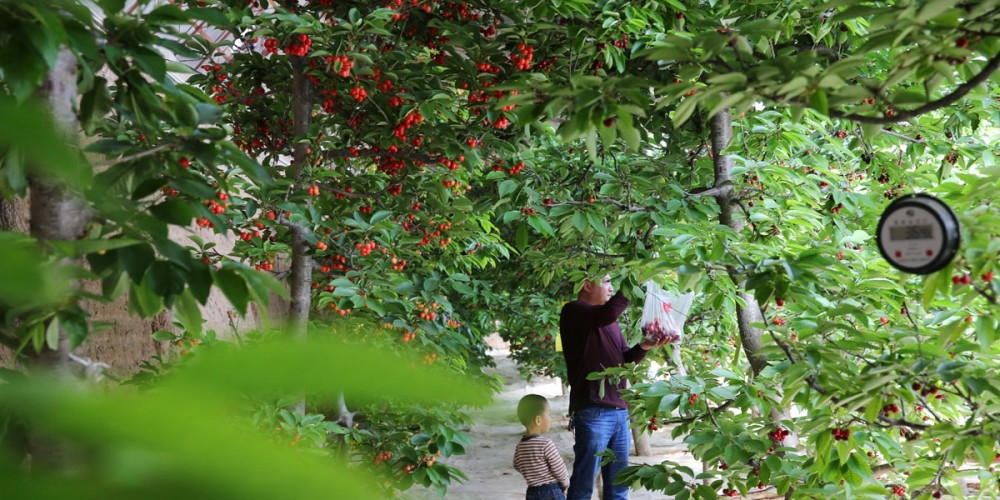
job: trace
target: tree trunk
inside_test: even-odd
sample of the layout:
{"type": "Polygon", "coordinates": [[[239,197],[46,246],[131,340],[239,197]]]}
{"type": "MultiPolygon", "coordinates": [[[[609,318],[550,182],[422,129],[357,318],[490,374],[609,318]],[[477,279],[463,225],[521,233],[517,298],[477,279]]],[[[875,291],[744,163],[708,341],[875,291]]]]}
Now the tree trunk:
{"type": "Polygon", "coordinates": [[[5,231],[10,232],[15,231],[19,231],[17,220],[17,208],[15,200],[9,200],[0,195],[0,231],[5,231]]]}
{"type": "Polygon", "coordinates": [[[638,456],[651,456],[652,452],[649,434],[642,432],[634,425],[632,425],[631,430],[635,446],[635,454],[638,456]]]}
{"type": "MultiPolygon", "coordinates": [[[[308,335],[308,323],[311,306],[311,284],[312,260],[309,254],[309,244],[307,238],[307,229],[296,223],[290,222],[292,237],[292,248],[290,278],[290,292],[291,300],[286,327],[291,329],[292,336],[299,340],[305,340],[308,335]]],[[[311,106],[309,82],[305,74],[305,61],[299,57],[292,57],[291,62],[292,73],[293,121],[293,132],[295,141],[290,172],[295,181],[291,189],[301,189],[301,176],[308,157],[308,145],[301,141],[308,136],[311,120],[311,106]]],[[[305,401],[303,397],[296,404],[294,410],[301,416],[305,414],[305,401]]]]}
{"type": "MultiPolygon", "coordinates": [[[[29,217],[29,233],[39,240],[76,240],[82,235],[88,220],[86,205],[79,195],[71,191],[73,186],[66,186],[46,176],[32,175],[29,181],[30,196],[29,217]]],[[[74,110],[77,98],[77,62],[72,52],[64,47],[60,50],[55,64],[50,70],[40,91],[57,126],[68,144],[72,145],[78,142],[79,128],[74,110]]],[[[31,352],[28,362],[29,368],[36,373],[46,375],[56,374],[67,379],[70,375],[70,347],[66,332],[60,328],[57,344],[54,349],[47,345],[38,353],[31,352]]],[[[32,429],[29,436],[32,464],[65,470],[70,464],[69,450],[66,444],[32,429]]],[[[73,265],[70,260],[63,265],[73,265]]]]}
{"type": "MultiPolygon", "coordinates": [[[[40,240],[75,240],[81,236],[87,224],[87,210],[84,202],[71,188],[44,176],[33,175],[30,179],[30,191],[29,226],[30,234],[40,240]]],[[[58,54],[56,63],[47,76],[41,91],[56,124],[68,144],[75,144],[78,139],[79,129],[74,109],[77,96],[77,62],[71,51],[63,47],[58,54]]],[[[64,372],[69,369],[69,345],[64,331],[60,332],[58,348],[53,350],[46,348],[35,356],[32,364],[40,369],[64,372]]]]}
{"type": "MultiPolygon", "coordinates": [[[[729,227],[738,233],[744,228],[745,220],[737,216],[739,200],[733,195],[731,177],[732,159],[723,152],[732,139],[732,116],[730,110],[726,109],[711,117],[711,147],[715,177],[714,189],[718,192],[715,197],[720,209],[720,223],[729,227]]],[[[737,300],[737,320],[742,347],[750,363],[755,378],[767,364],[766,358],[759,354],[762,344],[763,329],[751,325],[764,323],[763,314],[754,295],[746,290],[743,274],[734,266],[728,266],[728,275],[735,285],[742,304],[737,300]]],[[[770,417],[777,421],[785,419],[788,413],[772,404],[770,417]]],[[[787,446],[796,446],[797,438],[791,433],[783,444],[787,446]]]]}

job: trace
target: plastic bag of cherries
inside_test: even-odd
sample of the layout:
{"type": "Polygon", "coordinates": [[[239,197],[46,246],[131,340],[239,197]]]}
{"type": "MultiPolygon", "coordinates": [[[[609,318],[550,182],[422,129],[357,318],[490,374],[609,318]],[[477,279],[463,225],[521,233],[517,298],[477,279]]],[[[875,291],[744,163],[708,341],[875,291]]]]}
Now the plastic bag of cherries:
{"type": "Polygon", "coordinates": [[[649,280],[646,284],[646,294],[640,328],[646,340],[660,342],[664,340],[672,344],[679,342],[682,337],[681,333],[685,319],[693,297],[692,293],[680,295],[673,294],[664,290],[656,283],[649,280]]]}

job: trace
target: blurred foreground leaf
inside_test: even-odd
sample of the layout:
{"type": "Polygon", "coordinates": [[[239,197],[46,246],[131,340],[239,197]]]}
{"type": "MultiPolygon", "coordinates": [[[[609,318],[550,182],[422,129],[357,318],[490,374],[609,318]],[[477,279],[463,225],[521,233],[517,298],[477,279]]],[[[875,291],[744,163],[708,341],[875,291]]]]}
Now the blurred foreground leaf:
{"type": "Polygon", "coordinates": [[[293,342],[286,338],[279,338],[238,349],[230,344],[216,345],[176,372],[166,384],[180,392],[196,388],[200,390],[221,390],[230,394],[251,394],[262,395],[295,392],[331,396],[335,396],[341,392],[356,399],[386,398],[414,402],[425,401],[429,402],[448,401],[470,404],[486,404],[489,399],[489,391],[485,386],[455,377],[456,373],[433,366],[422,366],[423,360],[416,356],[398,356],[376,351],[369,347],[321,337],[319,332],[313,332],[308,342],[293,342]]]}
{"type": "Polygon", "coordinates": [[[485,388],[454,377],[455,373],[421,365],[417,358],[401,357],[332,339],[292,342],[284,337],[241,348],[226,343],[203,351],[173,373],[164,384],[140,393],[128,388],[95,390],[49,380],[13,381],[0,387],[0,414],[11,414],[34,424],[44,433],[75,444],[88,459],[77,464],[82,476],[25,479],[0,461],[0,480],[13,498],[114,498],[131,497],[154,498],[344,498],[377,498],[376,478],[343,462],[308,454],[255,429],[249,420],[241,418],[238,402],[248,394],[307,393],[333,397],[341,391],[355,398],[483,403],[489,395],[485,388]]]}
{"type": "Polygon", "coordinates": [[[0,303],[17,307],[28,304],[47,303],[55,301],[59,291],[66,291],[67,289],[53,272],[56,268],[47,265],[34,238],[20,233],[0,232],[0,253],[3,257],[0,261],[0,303]]]}
{"type": "MultiPolygon", "coordinates": [[[[360,470],[350,470],[343,464],[300,453],[289,446],[272,442],[249,426],[236,423],[231,409],[194,391],[185,397],[178,393],[156,391],[139,394],[120,391],[104,394],[92,391],[84,391],[54,382],[36,382],[8,385],[0,389],[0,398],[9,411],[16,411],[45,431],[82,445],[88,452],[87,474],[93,483],[106,486],[105,494],[154,491],[165,497],[180,498],[187,495],[209,498],[321,498],[335,491],[347,498],[373,498],[371,480],[360,470]]],[[[38,498],[32,482],[22,486],[25,490],[13,492],[12,498],[38,498]]]]}
{"type": "Polygon", "coordinates": [[[59,134],[52,122],[50,114],[34,103],[17,105],[8,99],[0,99],[0,141],[0,149],[15,148],[23,153],[30,169],[36,169],[41,173],[57,178],[76,189],[85,190],[90,184],[94,175],[90,168],[71,147],[67,146],[67,139],[59,134]]]}

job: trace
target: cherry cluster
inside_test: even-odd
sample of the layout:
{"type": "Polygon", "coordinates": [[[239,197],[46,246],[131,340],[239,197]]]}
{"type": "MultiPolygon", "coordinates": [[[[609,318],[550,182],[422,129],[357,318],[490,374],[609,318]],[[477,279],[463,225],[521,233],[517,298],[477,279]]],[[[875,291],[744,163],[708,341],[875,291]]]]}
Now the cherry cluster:
{"type": "Polygon", "coordinates": [[[657,342],[665,340],[669,343],[675,343],[681,339],[677,330],[659,322],[659,319],[653,319],[653,321],[641,326],[641,330],[646,340],[657,342]]]}
{"type": "Polygon", "coordinates": [[[972,280],[970,274],[965,274],[963,275],[957,275],[953,276],[952,281],[953,285],[967,285],[971,284],[972,280]]]}
{"type": "Polygon", "coordinates": [[[405,116],[402,121],[393,131],[393,136],[402,141],[406,141],[406,133],[408,129],[422,122],[425,119],[417,109],[413,109],[405,116]]]}
{"type": "MultiPolygon", "coordinates": [[[[451,21],[456,19],[456,13],[459,19],[476,21],[480,18],[479,14],[470,13],[468,4],[464,2],[445,2],[442,16],[447,20],[451,21]]],[[[496,20],[496,24],[499,24],[499,20],[496,20]]]]}
{"type": "Polygon", "coordinates": [[[285,54],[303,57],[307,54],[311,46],[312,42],[311,38],[305,34],[298,34],[291,39],[285,46],[284,50],[285,54]]]}
{"type": "Polygon", "coordinates": [[[341,316],[345,316],[351,314],[352,310],[351,308],[345,309],[340,309],[335,302],[331,302],[328,307],[332,311],[336,314],[341,316]]]}
{"type": "MultiPolygon", "coordinates": [[[[503,130],[507,128],[510,124],[510,122],[506,116],[502,115],[500,117],[493,121],[492,126],[495,128],[503,130]]],[[[484,119],[484,124],[488,126],[490,125],[489,119],[484,119]]]]}
{"type": "Polygon", "coordinates": [[[892,494],[901,497],[905,496],[906,492],[906,487],[902,485],[898,485],[894,484],[895,485],[891,485],[892,494]]]}
{"type": "Polygon", "coordinates": [[[214,214],[219,215],[224,213],[230,204],[227,200],[228,200],[228,196],[224,193],[219,193],[219,198],[223,203],[221,204],[215,200],[205,200],[202,205],[209,207],[209,210],[214,214]]]}
{"type": "Polygon", "coordinates": [[[360,242],[355,245],[355,247],[359,252],[361,256],[366,256],[370,254],[375,248],[376,250],[377,244],[373,241],[364,242],[364,243],[360,242]]]}
{"type": "Polygon", "coordinates": [[[851,433],[850,429],[842,428],[831,429],[832,436],[833,435],[835,440],[840,441],[847,441],[849,438],[851,433]]]}
{"type": "Polygon", "coordinates": [[[464,155],[459,156],[457,161],[442,157],[438,160],[440,164],[446,167],[450,170],[457,170],[460,166],[460,162],[464,161],[464,155]]]}
{"type": "Polygon", "coordinates": [[[378,465],[391,459],[392,455],[390,452],[386,451],[375,456],[373,461],[374,465],[378,465]]]}
{"type": "Polygon", "coordinates": [[[920,391],[921,396],[925,397],[929,395],[943,396],[937,399],[942,399],[944,395],[937,394],[939,389],[934,386],[921,387],[920,383],[913,383],[912,387],[914,391],[920,391]]]}
{"type": "Polygon", "coordinates": [[[888,404],[890,405],[885,405],[882,410],[883,415],[889,415],[894,413],[898,413],[900,412],[900,408],[895,404],[888,404]]]}
{"type": "Polygon", "coordinates": [[[321,272],[327,273],[333,270],[344,271],[348,270],[347,265],[346,257],[342,255],[336,254],[330,256],[330,265],[321,266],[321,272]]]}
{"type": "Polygon", "coordinates": [[[264,54],[275,54],[278,52],[278,48],[279,44],[277,39],[269,38],[264,40],[264,54]]]}
{"type": "Polygon", "coordinates": [[[659,429],[658,425],[656,424],[657,420],[657,416],[654,412],[654,415],[650,417],[649,422],[649,429],[653,431],[655,431],[659,429]]]}
{"type": "Polygon", "coordinates": [[[440,307],[439,303],[433,302],[429,305],[417,303],[417,308],[419,312],[418,317],[423,320],[432,321],[436,319],[437,315],[437,311],[440,307]]]}
{"type": "Polygon", "coordinates": [[[515,69],[523,71],[531,68],[534,50],[532,47],[522,42],[517,45],[518,54],[513,54],[509,57],[515,64],[515,69]]]}
{"type": "Polygon", "coordinates": [[[484,73],[494,74],[498,74],[502,71],[500,67],[487,62],[482,63],[476,63],[476,69],[484,73]]]}
{"type": "Polygon", "coordinates": [[[390,258],[390,263],[393,270],[400,271],[404,270],[406,265],[407,261],[403,259],[399,259],[395,256],[390,258]]]}
{"type": "Polygon", "coordinates": [[[768,433],[769,438],[775,443],[779,443],[783,442],[788,436],[790,432],[788,430],[781,427],[779,427],[768,433]]]}
{"type": "Polygon", "coordinates": [[[354,64],[353,61],[346,56],[333,56],[329,55],[324,58],[326,63],[330,64],[330,70],[342,77],[350,77],[350,72],[354,64]]]}
{"type": "Polygon", "coordinates": [[[367,91],[363,88],[359,86],[355,86],[349,90],[349,94],[359,103],[364,101],[368,96],[367,91]]]}
{"type": "Polygon", "coordinates": [[[783,326],[786,324],[786,320],[782,317],[777,317],[772,320],[773,324],[777,326],[783,326]]]}

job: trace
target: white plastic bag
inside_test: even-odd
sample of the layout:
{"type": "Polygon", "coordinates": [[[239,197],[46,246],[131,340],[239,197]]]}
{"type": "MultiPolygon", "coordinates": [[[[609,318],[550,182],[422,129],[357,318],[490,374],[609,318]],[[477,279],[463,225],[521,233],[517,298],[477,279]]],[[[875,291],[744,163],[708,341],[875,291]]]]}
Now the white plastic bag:
{"type": "Polygon", "coordinates": [[[679,344],[683,338],[683,327],[686,321],[687,315],[692,303],[694,294],[690,292],[682,295],[677,295],[664,290],[654,281],[646,281],[646,294],[640,326],[642,333],[647,340],[659,341],[666,338],[672,346],[672,358],[680,374],[685,375],[686,371],[680,359],[679,344]]]}

